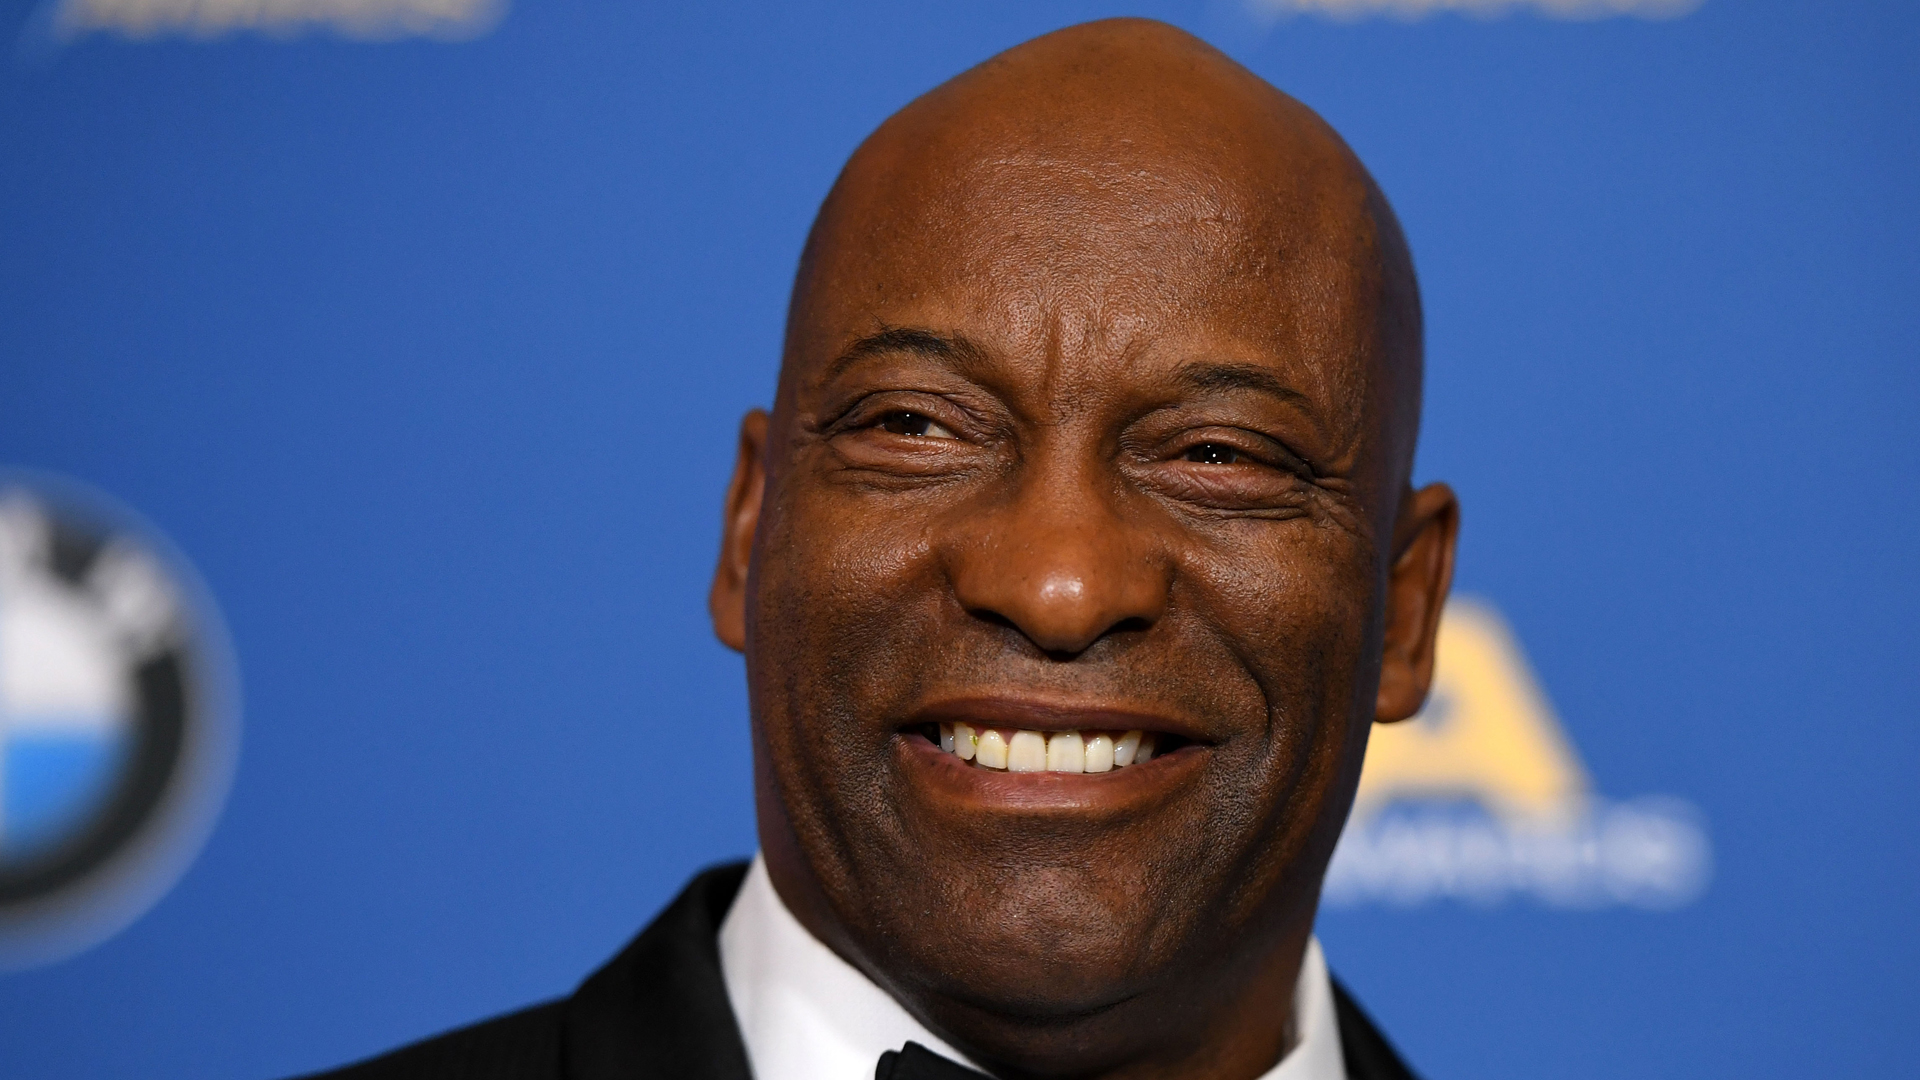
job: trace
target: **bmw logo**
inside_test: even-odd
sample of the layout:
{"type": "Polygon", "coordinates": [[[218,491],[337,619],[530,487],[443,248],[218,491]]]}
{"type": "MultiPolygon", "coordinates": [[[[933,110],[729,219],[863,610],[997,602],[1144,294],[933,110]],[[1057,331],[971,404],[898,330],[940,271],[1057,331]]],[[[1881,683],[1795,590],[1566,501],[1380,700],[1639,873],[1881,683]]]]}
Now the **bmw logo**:
{"type": "Polygon", "coordinates": [[[128,511],[95,492],[45,474],[0,471],[0,969],[48,962],[87,948],[126,926],[161,896],[196,854],[224,798],[236,751],[236,695],[223,627],[195,574],[161,537],[128,511]]]}

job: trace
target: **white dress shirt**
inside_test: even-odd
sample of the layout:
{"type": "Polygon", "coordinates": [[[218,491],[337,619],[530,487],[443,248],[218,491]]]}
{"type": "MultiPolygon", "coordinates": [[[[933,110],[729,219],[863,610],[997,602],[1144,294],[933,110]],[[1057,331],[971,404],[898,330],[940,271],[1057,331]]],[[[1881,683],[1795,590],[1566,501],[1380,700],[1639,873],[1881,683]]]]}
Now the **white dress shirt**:
{"type": "MultiPolygon", "coordinates": [[[[980,1068],[918,1022],[889,994],[811,935],[790,913],[772,885],[762,858],[756,855],[740,893],[721,925],[718,943],[723,976],[730,1004],[739,1024],[755,1080],[872,1080],[880,1055],[912,1041],[957,1062],[980,1068]]],[[[1329,977],[1317,938],[1309,942],[1295,989],[1298,1042],[1260,1080],[1346,1080],[1329,977]]]]}

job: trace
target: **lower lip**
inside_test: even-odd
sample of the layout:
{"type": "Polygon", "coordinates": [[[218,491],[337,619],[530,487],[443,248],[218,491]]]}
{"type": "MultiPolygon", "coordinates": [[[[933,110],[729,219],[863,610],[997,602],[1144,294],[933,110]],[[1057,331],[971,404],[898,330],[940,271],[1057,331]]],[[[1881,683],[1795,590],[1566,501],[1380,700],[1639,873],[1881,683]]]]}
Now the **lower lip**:
{"type": "Polygon", "coordinates": [[[1111,813],[1149,804],[1196,778],[1203,765],[1206,747],[1191,743],[1143,762],[1102,773],[1012,772],[975,766],[938,747],[919,734],[903,732],[895,737],[897,759],[915,784],[947,800],[983,809],[1111,813]]]}

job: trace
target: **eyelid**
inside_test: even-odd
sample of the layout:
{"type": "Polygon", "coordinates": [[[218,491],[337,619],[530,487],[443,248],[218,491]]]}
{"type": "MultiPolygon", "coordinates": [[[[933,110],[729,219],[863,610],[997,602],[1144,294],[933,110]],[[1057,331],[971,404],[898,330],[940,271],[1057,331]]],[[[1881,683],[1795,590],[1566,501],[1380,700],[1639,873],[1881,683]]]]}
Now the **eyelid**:
{"type": "Polygon", "coordinates": [[[1196,447],[1210,443],[1228,446],[1263,464],[1296,474],[1305,479],[1314,479],[1317,474],[1305,458],[1274,437],[1247,429],[1221,426],[1188,430],[1172,441],[1172,456],[1178,458],[1196,447]]]}
{"type": "Polygon", "coordinates": [[[938,392],[906,389],[886,389],[861,395],[824,426],[830,434],[875,427],[892,414],[911,413],[923,416],[950,432],[953,439],[962,439],[962,430],[974,422],[971,412],[938,392]]]}

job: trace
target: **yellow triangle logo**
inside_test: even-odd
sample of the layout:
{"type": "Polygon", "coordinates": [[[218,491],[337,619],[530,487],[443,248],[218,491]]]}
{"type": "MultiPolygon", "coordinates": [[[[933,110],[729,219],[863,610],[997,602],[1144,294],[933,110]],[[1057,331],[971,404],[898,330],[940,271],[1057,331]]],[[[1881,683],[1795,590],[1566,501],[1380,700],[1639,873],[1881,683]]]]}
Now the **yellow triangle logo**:
{"type": "Polygon", "coordinates": [[[1374,726],[1357,794],[1354,816],[1362,819],[1393,801],[1403,799],[1473,799],[1503,817],[1547,824],[1566,822],[1584,811],[1591,783],[1506,624],[1489,606],[1458,598],[1448,603],[1439,629],[1434,683],[1428,702],[1419,714],[1402,723],[1374,726]]]}

